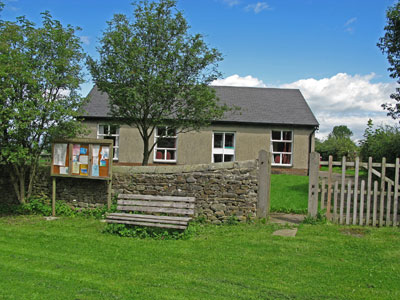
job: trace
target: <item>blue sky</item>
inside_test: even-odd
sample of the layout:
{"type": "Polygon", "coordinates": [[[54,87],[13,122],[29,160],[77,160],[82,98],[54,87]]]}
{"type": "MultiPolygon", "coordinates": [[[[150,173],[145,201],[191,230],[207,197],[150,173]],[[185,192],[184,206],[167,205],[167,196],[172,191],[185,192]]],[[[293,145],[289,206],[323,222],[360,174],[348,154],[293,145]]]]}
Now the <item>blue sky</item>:
{"type": "MultiPolygon", "coordinates": [[[[322,137],[329,133],[334,125],[347,124],[355,133],[355,138],[360,138],[370,116],[377,124],[391,122],[378,105],[386,101],[396,85],[387,72],[388,64],[385,57],[376,46],[379,37],[383,35],[386,8],[396,2],[391,0],[218,0],[180,0],[177,7],[183,10],[193,33],[202,33],[210,46],[218,48],[224,54],[224,61],[219,65],[224,78],[214,84],[299,88],[307,100],[321,124],[318,136],[322,137]]],[[[95,58],[97,40],[114,13],[132,14],[131,1],[119,0],[112,1],[94,0],[5,0],[6,6],[2,14],[2,19],[13,20],[16,16],[25,15],[34,22],[40,23],[40,12],[48,10],[63,23],[81,27],[82,31],[78,33],[82,40],[85,51],[95,58]]],[[[82,94],[86,95],[93,84],[88,77],[88,83],[82,86],[82,94]]]]}

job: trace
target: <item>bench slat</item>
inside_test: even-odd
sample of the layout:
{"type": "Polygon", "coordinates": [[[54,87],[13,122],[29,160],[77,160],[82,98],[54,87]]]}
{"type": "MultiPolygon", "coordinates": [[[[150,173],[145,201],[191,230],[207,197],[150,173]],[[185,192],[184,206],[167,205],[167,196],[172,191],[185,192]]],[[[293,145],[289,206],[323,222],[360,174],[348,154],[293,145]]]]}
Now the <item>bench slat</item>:
{"type": "Polygon", "coordinates": [[[148,195],[128,194],[119,194],[117,199],[130,199],[145,200],[164,201],[184,202],[195,202],[195,197],[190,197],[170,196],[160,196],[148,195]]]}
{"type": "Polygon", "coordinates": [[[170,220],[183,221],[187,222],[191,220],[193,218],[187,217],[168,216],[163,216],[147,215],[137,214],[119,213],[111,213],[106,216],[121,216],[123,217],[128,216],[128,217],[133,215],[134,216],[137,218],[144,219],[155,218],[165,220],[170,220]]]}
{"type": "Polygon", "coordinates": [[[194,215],[194,210],[192,209],[167,208],[149,207],[147,206],[117,206],[117,209],[123,211],[136,211],[147,212],[168,213],[186,215],[194,215]]]}
{"type": "Polygon", "coordinates": [[[143,226],[147,226],[164,228],[183,229],[183,230],[186,229],[187,226],[175,225],[168,224],[150,223],[134,221],[115,220],[110,219],[106,219],[106,222],[109,223],[127,224],[143,226]]]}
{"type": "Polygon", "coordinates": [[[167,220],[158,219],[157,216],[154,216],[154,218],[145,218],[147,219],[142,218],[138,218],[131,214],[130,216],[108,216],[107,219],[118,220],[132,221],[149,222],[155,223],[170,224],[182,225],[187,226],[188,222],[187,221],[167,220]]]}
{"type": "Polygon", "coordinates": [[[187,208],[194,209],[195,206],[194,203],[189,203],[173,202],[169,201],[169,202],[154,201],[150,201],[130,200],[118,200],[118,205],[130,205],[139,206],[160,207],[181,208],[187,208]]]}

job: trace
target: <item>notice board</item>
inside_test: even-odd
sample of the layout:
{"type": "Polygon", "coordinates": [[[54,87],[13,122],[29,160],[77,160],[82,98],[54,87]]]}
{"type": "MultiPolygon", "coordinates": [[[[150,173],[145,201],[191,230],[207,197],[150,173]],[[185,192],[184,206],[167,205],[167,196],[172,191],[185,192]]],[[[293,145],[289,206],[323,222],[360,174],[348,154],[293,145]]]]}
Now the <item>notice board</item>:
{"type": "Polygon", "coordinates": [[[55,141],[52,146],[51,176],[85,178],[91,179],[110,180],[112,176],[113,144],[113,140],[109,139],[71,139],[69,140],[55,141]]]}

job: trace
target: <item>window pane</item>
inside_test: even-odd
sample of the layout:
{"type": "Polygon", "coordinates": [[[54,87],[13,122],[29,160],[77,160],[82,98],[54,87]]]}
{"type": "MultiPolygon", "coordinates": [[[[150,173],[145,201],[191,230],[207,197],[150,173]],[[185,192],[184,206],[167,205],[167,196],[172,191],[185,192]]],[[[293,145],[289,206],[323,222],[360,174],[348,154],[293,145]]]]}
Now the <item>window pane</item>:
{"type": "Polygon", "coordinates": [[[283,140],[292,140],[292,132],[290,131],[283,131],[283,140]]]}
{"type": "Polygon", "coordinates": [[[99,134],[105,134],[105,125],[99,125],[99,134]]]}
{"type": "Polygon", "coordinates": [[[232,133],[226,133],[225,136],[225,148],[234,148],[234,134],[232,133]]]}
{"type": "Polygon", "coordinates": [[[172,128],[168,128],[167,133],[168,136],[176,136],[176,129],[172,128]]]}
{"type": "Polygon", "coordinates": [[[214,133],[214,148],[223,148],[223,134],[221,133],[214,133]]]}
{"type": "Polygon", "coordinates": [[[158,139],[157,148],[176,148],[175,145],[176,138],[160,138],[158,139]]]}
{"type": "Polygon", "coordinates": [[[165,136],[166,134],[166,128],[164,127],[158,127],[157,130],[157,136],[165,136]]]}
{"type": "Polygon", "coordinates": [[[290,164],[291,162],[291,155],[289,154],[283,154],[282,157],[282,164],[290,164]]]}
{"type": "Polygon", "coordinates": [[[110,130],[109,134],[117,134],[118,126],[114,125],[112,125],[110,126],[110,130]]]}
{"type": "Polygon", "coordinates": [[[177,159],[175,157],[176,151],[174,150],[167,150],[167,160],[173,160],[177,159]]]}
{"type": "Polygon", "coordinates": [[[118,159],[119,152],[119,148],[114,148],[116,147],[113,148],[114,154],[114,159],[118,159]]]}
{"type": "Polygon", "coordinates": [[[214,161],[215,163],[222,162],[223,156],[222,154],[214,154],[214,161]]]}
{"type": "Polygon", "coordinates": [[[224,155],[224,162],[229,162],[234,160],[234,156],[232,155],[224,155]]]}
{"type": "Polygon", "coordinates": [[[280,164],[280,154],[274,154],[273,157],[275,165],[276,164],[280,164]]]}
{"type": "Polygon", "coordinates": [[[156,155],[156,159],[164,159],[164,150],[157,150],[156,155]]]}
{"type": "Polygon", "coordinates": [[[272,140],[281,140],[281,131],[272,131],[272,140]]]}
{"type": "Polygon", "coordinates": [[[273,152],[291,152],[291,143],[277,142],[273,142],[273,152]]]}

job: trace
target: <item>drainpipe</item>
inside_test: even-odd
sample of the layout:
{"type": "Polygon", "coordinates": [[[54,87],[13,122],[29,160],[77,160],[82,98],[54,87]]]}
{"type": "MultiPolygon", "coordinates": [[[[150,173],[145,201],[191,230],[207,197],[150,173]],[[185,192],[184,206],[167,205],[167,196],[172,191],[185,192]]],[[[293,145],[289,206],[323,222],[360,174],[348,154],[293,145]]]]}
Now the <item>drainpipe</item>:
{"type": "Polygon", "coordinates": [[[309,159],[311,151],[312,143],[312,137],[315,132],[319,127],[317,126],[315,126],[313,130],[309,136],[309,144],[308,159],[307,157],[308,161],[308,166],[307,175],[309,175],[310,165],[310,161],[309,159]]]}

